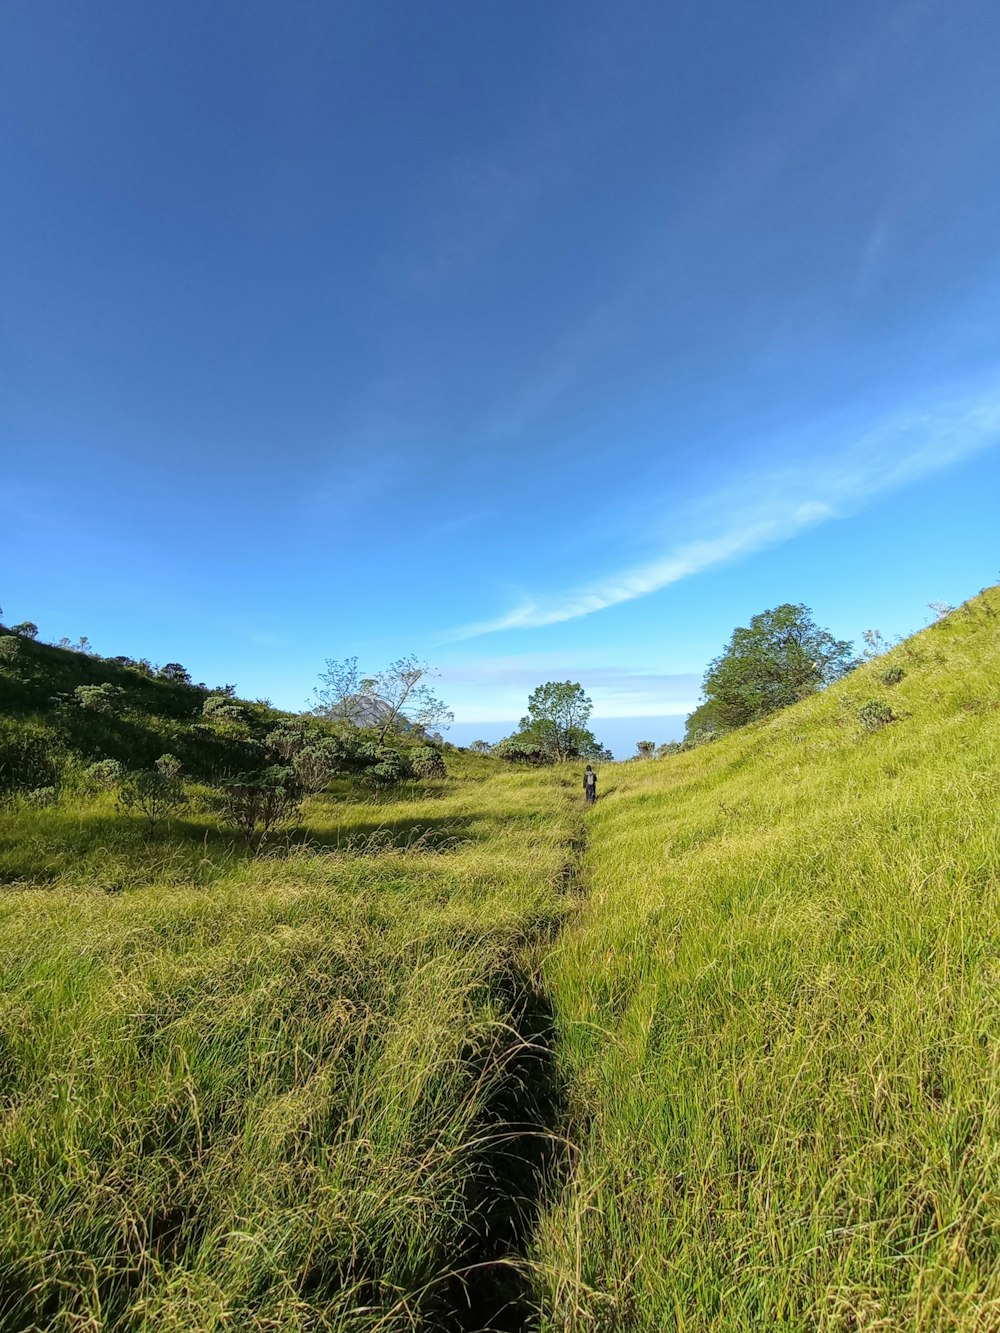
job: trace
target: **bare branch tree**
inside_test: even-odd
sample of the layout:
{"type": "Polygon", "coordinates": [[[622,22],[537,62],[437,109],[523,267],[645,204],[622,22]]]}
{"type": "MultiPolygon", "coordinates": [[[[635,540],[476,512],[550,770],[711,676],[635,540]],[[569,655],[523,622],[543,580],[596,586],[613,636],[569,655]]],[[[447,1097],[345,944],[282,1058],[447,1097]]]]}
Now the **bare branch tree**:
{"type": "Polygon", "coordinates": [[[334,720],[357,723],[357,707],[361,684],[357,657],[349,657],[341,660],[326,659],[326,670],[320,674],[320,686],[312,690],[316,701],[312,712],[334,720]]]}
{"type": "Polygon", "coordinates": [[[374,676],[362,677],[355,657],[338,660],[327,659],[325,672],[320,675],[321,686],[313,691],[317,702],[313,711],[325,717],[350,723],[356,726],[377,728],[380,744],[390,733],[408,729],[430,730],[451,723],[454,714],[433,694],[429,681],[434,674],[427,664],[411,656],[398,659],[374,676]]]}
{"type": "Polygon", "coordinates": [[[427,730],[449,724],[453,719],[453,713],[433,693],[428,680],[434,675],[428,665],[411,656],[398,659],[373,679],[374,694],[381,704],[383,715],[378,725],[380,743],[390,732],[399,730],[403,723],[412,728],[427,730]]]}

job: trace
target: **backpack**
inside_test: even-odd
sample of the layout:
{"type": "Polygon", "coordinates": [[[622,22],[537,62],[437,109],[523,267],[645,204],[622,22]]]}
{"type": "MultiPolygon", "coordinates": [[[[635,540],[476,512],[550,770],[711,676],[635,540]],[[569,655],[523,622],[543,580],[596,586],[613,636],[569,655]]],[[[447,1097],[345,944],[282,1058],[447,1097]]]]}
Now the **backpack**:
{"type": "Polygon", "coordinates": [[[593,771],[585,773],[584,782],[586,787],[592,787],[596,786],[596,775],[593,771]]]}

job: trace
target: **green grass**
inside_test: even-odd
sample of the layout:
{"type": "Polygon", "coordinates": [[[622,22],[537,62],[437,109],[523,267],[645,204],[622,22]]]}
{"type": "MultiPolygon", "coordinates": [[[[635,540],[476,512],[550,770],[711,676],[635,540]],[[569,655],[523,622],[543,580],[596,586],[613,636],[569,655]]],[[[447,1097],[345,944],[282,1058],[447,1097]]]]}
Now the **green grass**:
{"type": "Polygon", "coordinates": [[[72,836],[74,818],[90,859],[45,888],[8,888],[0,899],[0,1324],[3,1330],[399,1329],[442,1324],[461,1292],[452,1274],[477,1260],[482,1244],[468,1223],[490,1188],[508,1128],[495,1122],[514,1069],[524,1070],[523,1017],[532,949],[552,932],[565,910],[562,872],[578,817],[552,775],[510,774],[435,784],[433,796],[385,804],[314,802],[308,811],[310,838],[285,855],[252,859],[231,850],[206,877],[191,863],[198,836],[183,829],[144,844],[137,824],[107,845],[102,804],[20,813],[36,843],[72,836]],[[103,883],[131,862],[143,887],[103,883]],[[150,879],[159,857],[171,873],[150,879]]]}
{"type": "Polygon", "coordinates": [[[577,1154],[572,1180],[545,1216],[537,1256],[549,1330],[990,1329],[1000,1328],[1000,688],[1000,596],[995,589],[824,694],[701,749],[663,761],[623,765],[610,794],[589,817],[588,900],[545,964],[545,979],[559,1019],[560,1052],[572,1092],[577,1154]],[[873,733],[863,729],[858,713],[873,696],[887,702],[898,719],[873,733]],[[880,678],[890,664],[904,668],[902,681],[886,688],[880,678]]]}
{"type": "MultiPolygon", "coordinates": [[[[105,796],[83,796],[67,781],[57,805],[39,810],[17,800],[0,810],[0,1333],[154,1333],[444,1330],[541,1327],[542,1333],[783,1330],[986,1333],[1000,1324],[1000,593],[996,588],[833,688],[773,718],[682,756],[604,769],[598,806],[584,815],[577,769],[517,772],[469,755],[448,754],[449,776],[371,803],[345,778],[304,806],[303,823],[254,854],[219,830],[194,786],[183,818],[153,837],[105,796]]],[[[56,726],[27,699],[8,727],[56,726]]]]}

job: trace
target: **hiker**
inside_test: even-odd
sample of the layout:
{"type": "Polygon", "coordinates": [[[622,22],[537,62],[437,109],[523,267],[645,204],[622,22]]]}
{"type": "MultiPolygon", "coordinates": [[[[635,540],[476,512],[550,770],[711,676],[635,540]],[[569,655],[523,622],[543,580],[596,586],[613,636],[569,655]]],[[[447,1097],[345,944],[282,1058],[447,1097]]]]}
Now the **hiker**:
{"type": "Polygon", "coordinates": [[[586,801],[591,804],[596,803],[596,774],[593,770],[591,765],[587,763],[583,779],[583,784],[586,801]]]}

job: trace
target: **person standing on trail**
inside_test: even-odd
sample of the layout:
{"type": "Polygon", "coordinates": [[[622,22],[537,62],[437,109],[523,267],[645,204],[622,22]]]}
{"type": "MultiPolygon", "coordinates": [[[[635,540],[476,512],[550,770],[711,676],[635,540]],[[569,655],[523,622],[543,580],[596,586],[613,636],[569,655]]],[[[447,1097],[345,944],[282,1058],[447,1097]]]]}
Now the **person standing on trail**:
{"type": "Polygon", "coordinates": [[[589,763],[586,767],[583,779],[583,786],[587,803],[592,804],[596,802],[596,795],[597,785],[596,774],[589,763]]]}

